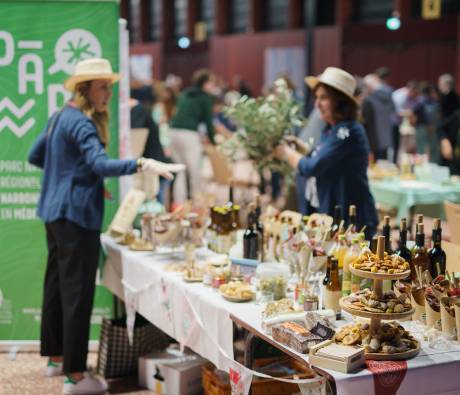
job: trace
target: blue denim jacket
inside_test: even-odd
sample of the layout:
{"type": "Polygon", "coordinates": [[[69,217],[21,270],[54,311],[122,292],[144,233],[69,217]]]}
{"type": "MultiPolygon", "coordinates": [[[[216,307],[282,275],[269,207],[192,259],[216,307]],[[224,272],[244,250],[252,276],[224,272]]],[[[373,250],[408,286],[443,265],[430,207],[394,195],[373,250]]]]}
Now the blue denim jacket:
{"type": "Polygon", "coordinates": [[[136,172],[136,160],[117,160],[108,158],[103,145],[98,136],[95,124],[77,108],[66,106],[61,113],[57,113],[48,121],[48,125],[35,142],[29,154],[29,163],[44,169],[41,192],[37,214],[46,224],[59,219],[68,219],[87,229],[100,230],[103,218],[104,202],[104,177],[117,176],[132,174],[136,172]],[[52,132],[48,134],[48,128],[53,119],[58,116],[52,132]]]}
{"type": "Polygon", "coordinates": [[[320,206],[318,212],[333,215],[334,205],[340,205],[347,217],[348,206],[352,204],[357,206],[357,222],[358,227],[367,226],[366,237],[371,236],[376,229],[378,220],[374,199],[369,188],[367,172],[369,145],[365,131],[362,125],[354,120],[347,122],[341,122],[323,131],[318,145],[309,157],[302,158],[298,165],[298,170],[301,175],[307,177],[316,177],[319,202],[320,206]]]}

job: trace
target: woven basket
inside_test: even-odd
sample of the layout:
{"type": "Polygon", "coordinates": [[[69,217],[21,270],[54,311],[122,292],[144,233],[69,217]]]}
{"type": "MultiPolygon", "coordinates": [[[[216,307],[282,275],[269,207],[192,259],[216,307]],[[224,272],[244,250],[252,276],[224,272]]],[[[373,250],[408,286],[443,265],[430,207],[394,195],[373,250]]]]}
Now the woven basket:
{"type": "MultiPolygon", "coordinates": [[[[299,387],[296,383],[287,383],[271,379],[267,379],[259,378],[254,376],[251,387],[252,395],[287,395],[300,392],[299,387]]],[[[224,379],[216,374],[215,367],[211,364],[203,366],[202,373],[202,378],[204,391],[204,395],[231,395],[231,388],[228,376],[224,379]]],[[[295,375],[299,379],[305,379],[314,377],[315,373],[309,368],[294,359],[288,358],[265,358],[263,359],[258,359],[254,361],[254,370],[278,361],[284,363],[282,364],[288,367],[304,373],[295,375]]],[[[294,378],[291,376],[280,376],[283,378],[294,378]]]]}

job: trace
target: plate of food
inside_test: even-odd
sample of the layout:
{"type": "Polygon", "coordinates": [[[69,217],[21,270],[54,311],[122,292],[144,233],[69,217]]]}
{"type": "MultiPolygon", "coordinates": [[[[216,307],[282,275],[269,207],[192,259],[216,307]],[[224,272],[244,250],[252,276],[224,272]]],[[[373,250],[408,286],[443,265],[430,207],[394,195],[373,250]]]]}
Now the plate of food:
{"type": "Polygon", "coordinates": [[[132,243],[136,238],[134,234],[135,233],[130,232],[120,235],[114,239],[117,244],[124,245],[128,245],[132,243]]]}
{"type": "Polygon", "coordinates": [[[346,325],[338,330],[334,338],[337,343],[352,346],[359,346],[364,347],[367,359],[380,360],[403,360],[411,358],[418,354],[420,350],[420,343],[403,327],[395,322],[390,322],[382,323],[375,334],[370,335],[370,325],[367,323],[358,322],[346,325]]]}
{"type": "Polygon", "coordinates": [[[188,268],[186,262],[173,262],[166,265],[165,264],[164,270],[167,272],[181,274],[185,274],[188,268]]]}
{"type": "Polygon", "coordinates": [[[255,295],[251,288],[250,284],[244,283],[240,281],[231,281],[226,284],[222,284],[219,289],[221,296],[225,299],[231,302],[239,303],[252,301],[255,295]]]}
{"type": "Polygon", "coordinates": [[[185,274],[183,278],[185,282],[192,283],[196,283],[204,281],[202,276],[190,277],[186,275],[185,274]]]}
{"type": "Polygon", "coordinates": [[[396,296],[395,292],[391,290],[384,292],[382,296],[378,298],[375,295],[370,289],[365,289],[361,291],[350,295],[341,299],[341,307],[352,314],[370,318],[374,317],[378,314],[381,319],[402,319],[413,313],[413,309],[411,303],[409,294],[404,293],[396,296]]]}
{"type": "Polygon", "coordinates": [[[378,279],[392,279],[394,280],[407,278],[410,274],[410,264],[398,255],[389,255],[385,252],[382,260],[375,254],[370,251],[363,253],[354,261],[350,265],[350,270],[352,273],[365,278],[378,279]]]}
{"type": "Polygon", "coordinates": [[[190,283],[202,282],[203,280],[203,272],[201,268],[188,265],[187,266],[183,276],[184,281],[190,283]]]}
{"type": "Polygon", "coordinates": [[[153,250],[153,246],[151,242],[147,240],[141,239],[137,239],[137,238],[129,244],[129,249],[135,251],[151,251],[153,250]]]}

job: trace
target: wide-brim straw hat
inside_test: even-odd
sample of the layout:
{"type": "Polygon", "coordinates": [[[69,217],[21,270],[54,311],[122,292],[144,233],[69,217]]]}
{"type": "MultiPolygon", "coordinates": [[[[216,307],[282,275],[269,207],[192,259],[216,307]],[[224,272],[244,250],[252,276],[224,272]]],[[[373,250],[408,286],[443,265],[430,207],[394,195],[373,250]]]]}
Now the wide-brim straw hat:
{"type": "Polygon", "coordinates": [[[354,77],[349,73],[339,68],[333,67],[327,67],[321,75],[317,76],[311,76],[305,77],[305,82],[313,91],[319,83],[327,85],[339,91],[344,94],[349,98],[355,103],[359,104],[354,96],[354,93],[356,89],[357,83],[354,77]]]}
{"type": "Polygon", "coordinates": [[[96,80],[109,80],[113,83],[117,82],[121,77],[121,75],[117,73],[113,73],[111,65],[107,59],[97,58],[91,58],[79,62],[75,67],[74,74],[64,82],[64,87],[70,91],[74,91],[77,84],[82,82],[96,80]]]}

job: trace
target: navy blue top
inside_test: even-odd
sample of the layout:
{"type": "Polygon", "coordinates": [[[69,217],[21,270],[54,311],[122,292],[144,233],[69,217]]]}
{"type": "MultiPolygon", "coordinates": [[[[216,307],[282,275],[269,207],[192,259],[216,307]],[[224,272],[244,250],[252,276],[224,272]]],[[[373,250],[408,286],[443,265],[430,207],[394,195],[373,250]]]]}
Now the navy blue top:
{"type": "Polygon", "coordinates": [[[46,128],[36,140],[29,154],[29,163],[44,169],[41,193],[37,213],[46,224],[59,219],[68,219],[87,229],[100,230],[102,224],[104,205],[104,177],[126,175],[136,173],[136,160],[117,160],[108,158],[103,145],[98,136],[95,124],[77,108],[66,106],[60,114],[56,114],[51,117],[46,128]],[[51,135],[47,134],[49,125],[56,116],[58,117],[51,135]]]}
{"type": "Polygon", "coordinates": [[[369,145],[365,131],[362,125],[355,121],[339,122],[332,127],[324,129],[318,145],[309,157],[302,158],[297,166],[300,174],[306,177],[316,177],[319,203],[320,207],[318,211],[333,216],[334,205],[340,205],[346,214],[345,219],[347,221],[347,207],[352,204],[357,207],[357,227],[367,226],[366,236],[370,236],[376,229],[378,222],[374,199],[369,189],[367,173],[369,145]]]}

